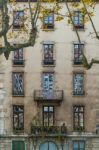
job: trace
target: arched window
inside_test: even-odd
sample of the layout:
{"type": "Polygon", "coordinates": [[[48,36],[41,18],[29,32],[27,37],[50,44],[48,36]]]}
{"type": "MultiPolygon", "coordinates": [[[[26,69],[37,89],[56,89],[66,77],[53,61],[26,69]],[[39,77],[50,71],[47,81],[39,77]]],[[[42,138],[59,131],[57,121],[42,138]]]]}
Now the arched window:
{"type": "Polygon", "coordinates": [[[48,141],[45,142],[40,145],[40,146],[39,150],[58,150],[58,147],[57,146],[54,142],[48,141]]]}

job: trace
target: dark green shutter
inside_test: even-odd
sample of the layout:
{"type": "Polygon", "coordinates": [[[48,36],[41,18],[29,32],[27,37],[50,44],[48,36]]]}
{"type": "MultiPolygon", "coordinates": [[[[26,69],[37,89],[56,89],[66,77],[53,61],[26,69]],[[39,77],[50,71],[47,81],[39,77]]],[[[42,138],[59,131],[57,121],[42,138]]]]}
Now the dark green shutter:
{"type": "Polygon", "coordinates": [[[24,141],[12,141],[12,150],[25,150],[25,145],[24,141]]]}

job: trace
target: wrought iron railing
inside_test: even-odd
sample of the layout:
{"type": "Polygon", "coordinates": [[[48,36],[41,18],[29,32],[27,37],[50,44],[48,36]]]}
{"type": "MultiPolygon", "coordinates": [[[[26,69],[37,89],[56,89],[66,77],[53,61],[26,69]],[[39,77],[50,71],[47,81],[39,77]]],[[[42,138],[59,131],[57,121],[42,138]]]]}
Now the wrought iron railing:
{"type": "Polygon", "coordinates": [[[52,134],[50,135],[54,134],[57,135],[60,134],[58,135],[62,134],[66,134],[67,133],[67,129],[66,126],[62,125],[63,126],[36,126],[32,125],[31,128],[31,134],[40,135],[47,135],[52,134]]]}
{"type": "Polygon", "coordinates": [[[43,65],[53,65],[54,67],[55,63],[55,60],[51,59],[44,59],[43,61],[43,65]]]}

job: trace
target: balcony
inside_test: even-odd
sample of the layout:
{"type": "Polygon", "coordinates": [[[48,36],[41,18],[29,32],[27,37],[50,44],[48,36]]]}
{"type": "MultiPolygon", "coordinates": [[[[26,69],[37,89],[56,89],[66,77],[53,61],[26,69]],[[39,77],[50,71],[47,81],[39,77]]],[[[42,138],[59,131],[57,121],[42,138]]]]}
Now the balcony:
{"type": "Polygon", "coordinates": [[[55,102],[53,103],[58,102],[59,102],[59,103],[63,101],[63,90],[57,90],[49,91],[39,90],[35,90],[34,93],[34,100],[38,102],[52,102],[50,103],[55,102]]]}
{"type": "Polygon", "coordinates": [[[59,126],[36,126],[32,125],[31,128],[31,134],[35,136],[44,136],[42,135],[49,136],[55,136],[62,135],[60,136],[65,135],[66,135],[67,131],[67,129],[65,125],[59,126]]]}
{"type": "Polygon", "coordinates": [[[43,65],[46,66],[55,66],[55,60],[51,59],[48,60],[46,59],[43,60],[43,65]]]}
{"type": "Polygon", "coordinates": [[[80,60],[74,60],[74,65],[82,65],[84,63],[80,60]]]}
{"type": "Polygon", "coordinates": [[[24,66],[24,60],[13,60],[13,65],[22,66],[24,66]]]}

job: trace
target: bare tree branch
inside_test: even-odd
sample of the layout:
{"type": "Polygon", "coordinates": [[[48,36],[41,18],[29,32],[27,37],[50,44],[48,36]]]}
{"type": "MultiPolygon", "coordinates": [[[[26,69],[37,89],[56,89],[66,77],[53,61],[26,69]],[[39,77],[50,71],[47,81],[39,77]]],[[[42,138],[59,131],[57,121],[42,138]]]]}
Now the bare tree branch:
{"type": "MultiPolygon", "coordinates": [[[[99,60],[96,60],[92,58],[90,63],[88,63],[88,61],[83,51],[82,50],[83,60],[83,65],[86,69],[90,69],[93,65],[94,64],[99,64],[99,60]]],[[[78,40],[78,41],[81,45],[81,40],[78,32],[75,26],[72,16],[71,12],[68,5],[67,1],[65,1],[66,6],[69,13],[70,18],[74,29],[76,33],[78,40]]],[[[84,3],[84,7],[87,7],[85,5],[84,3]]],[[[95,29],[95,33],[98,33],[96,31],[95,29]]],[[[90,20],[91,22],[92,24],[92,20],[90,20]]],[[[88,15],[90,16],[89,13],[88,15]]],[[[82,0],[82,1],[83,1],[84,0],[82,0]]],[[[86,12],[87,12],[87,11],[86,10],[86,12]]],[[[94,24],[93,23],[93,25],[94,25],[94,24]]]]}

